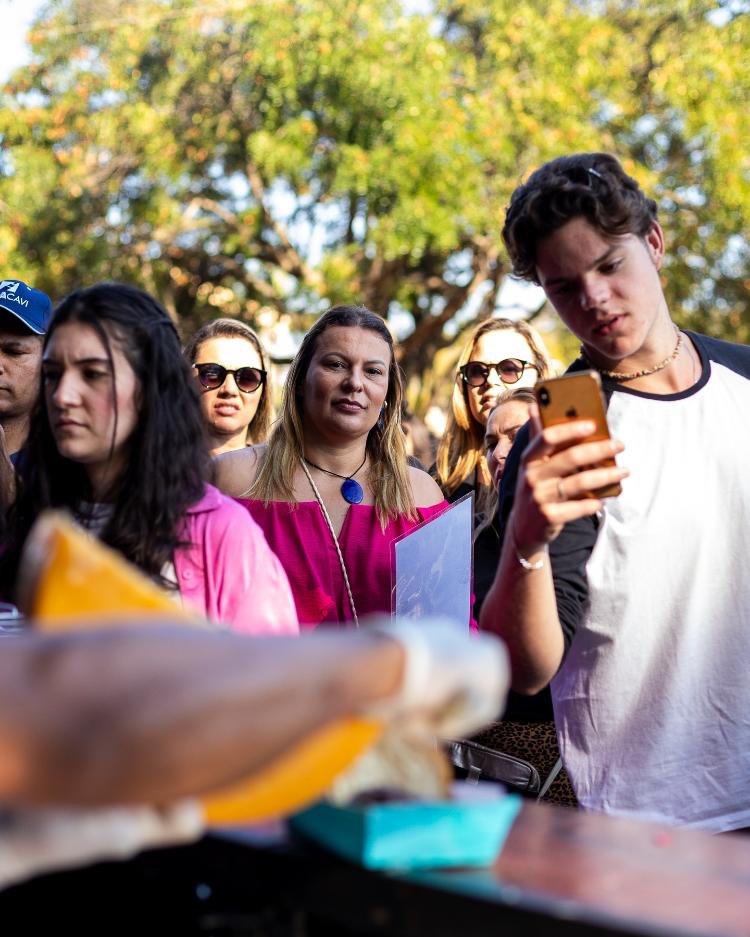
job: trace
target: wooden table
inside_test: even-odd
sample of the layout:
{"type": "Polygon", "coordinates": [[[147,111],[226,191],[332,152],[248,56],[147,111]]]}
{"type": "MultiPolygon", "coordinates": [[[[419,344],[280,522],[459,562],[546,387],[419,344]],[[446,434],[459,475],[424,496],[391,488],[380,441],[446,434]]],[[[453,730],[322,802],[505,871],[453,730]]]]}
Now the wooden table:
{"type": "Polygon", "coordinates": [[[24,933],[36,933],[46,913],[52,914],[59,928],[66,919],[75,922],[75,932],[113,933],[136,928],[138,933],[241,935],[252,937],[345,937],[368,934],[395,937],[496,937],[500,935],[551,935],[558,937],[629,934],[653,937],[750,937],[750,836],[717,836],[592,815],[565,808],[526,803],[501,854],[492,868],[384,874],[368,872],[287,836],[282,826],[213,834],[194,846],[146,853],[127,864],[102,864],[84,871],[48,876],[0,894],[2,921],[24,920],[24,933]]]}
{"type": "Polygon", "coordinates": [[[602,916],[640,933],[657,933],[660,927],[679,934],[750,935],[750,836],[742,834],[716,836],[696,831],[680,830],[534,803],[524,809],[491,873],[494,881],[518,888],[522,896],[539,896],[547,904],[557,903],[559,910],[586,916],[602,916]]]}

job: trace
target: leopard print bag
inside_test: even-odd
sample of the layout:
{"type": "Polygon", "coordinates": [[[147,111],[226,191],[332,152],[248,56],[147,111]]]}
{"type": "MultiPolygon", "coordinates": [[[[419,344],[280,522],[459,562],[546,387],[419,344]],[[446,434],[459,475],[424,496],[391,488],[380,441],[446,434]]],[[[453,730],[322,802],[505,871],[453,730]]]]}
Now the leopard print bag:
{"type": "Polygon", "coordinates": [[[449,754],[458,776],[475,781],[482,779],[498,781],[528,797],[566,806],[577,806],[577,800],[566,772],[559,762],[560,756],[553,721],[527,723],[506,720],[493,724],[471,738],[450,743],[449,754]]]}

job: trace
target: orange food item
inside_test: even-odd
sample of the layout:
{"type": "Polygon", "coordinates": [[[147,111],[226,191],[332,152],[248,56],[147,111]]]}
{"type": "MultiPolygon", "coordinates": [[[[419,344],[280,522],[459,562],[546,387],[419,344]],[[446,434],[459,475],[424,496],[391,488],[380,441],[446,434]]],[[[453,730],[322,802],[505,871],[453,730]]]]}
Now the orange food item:
{"type": "Polygon", "coordinates": [[[199,620],[194,614],[184,609],[178,600],[154,583],[117,553],[91,536],[62,512],[46,512],[39,520],[29,535],[22,560],[19,581],[19,604],[38,629],[46,632],[118,624],[124,619],[145,624],[153,623],[154,617],[166,617],[194,622],[199,620]]]}
{"type": "MultiPolygon", "coordinates": [[[[20,570],[19,603],[38,629],[47,632],[132,623],[153,624],[156,619],[167,618],[171,621],[201,622],[112,549],[97,541],[61,512],[48,512],[39,519],[28,539],[20,570]]],[[[209,823],[233,825],[262,821],[289,814],[318,798],[344,768],[376,741],[383,729],[381,722],[351,717],[318,729],[255,776],[205,798],[206,815],[209,823]]]]}
{"type": "Polygon", "coordinates": [[[383,730],[382,723],[356,718],[351,718],[325,726],[309,736],[290,752],[280,758],[255,777],[222,791],[218,795],[204,798],[204,806],[208,822],[214,825],[230,825],[239,822],[254,822],[289,814],[317,799],[329,789],[336,776],[345,770],[356,758],[377,741],[383,730]]]}

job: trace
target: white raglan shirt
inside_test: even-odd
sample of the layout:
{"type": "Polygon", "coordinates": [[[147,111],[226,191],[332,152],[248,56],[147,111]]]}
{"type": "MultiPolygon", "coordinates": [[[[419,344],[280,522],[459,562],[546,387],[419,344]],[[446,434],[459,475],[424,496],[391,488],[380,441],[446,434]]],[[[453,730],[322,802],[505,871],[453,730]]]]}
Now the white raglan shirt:
{"type": "Polygon", "coordinates": [[[703,375],[697,385],[684,393],[660,398],[611,385],[608,418],[612,435],[627,447],[617,461],[631,470],[619,497],[607,500],[598,534],[585,570],[589,596],[563,665],[551,684],[561,754],[583,808],[721,831],[750,825],[750,424],[750,349],[692,335],[702,357],[703,375]]]}

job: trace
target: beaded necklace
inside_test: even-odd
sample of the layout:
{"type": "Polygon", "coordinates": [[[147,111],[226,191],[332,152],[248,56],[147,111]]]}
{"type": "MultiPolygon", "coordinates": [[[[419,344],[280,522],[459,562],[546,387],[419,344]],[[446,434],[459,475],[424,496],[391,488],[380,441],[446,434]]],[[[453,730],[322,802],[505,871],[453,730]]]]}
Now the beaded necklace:
{"type": "Polygon", "coordinates": [[[629,381],[656,373],[662,370],[675,360],[679,354],[682,344],[682,333],[677,329],[677,341],[674,349],[668,356],[651,368],[646,368],[638,371],[627,373],[607,370],[593,364],[582,345],[581,350],[581,354],[589,364],[590,364],[604,376],[613,380],[620,381],[629,381]]]}

